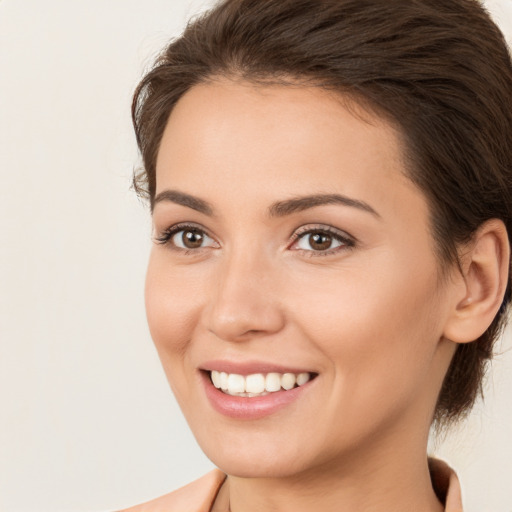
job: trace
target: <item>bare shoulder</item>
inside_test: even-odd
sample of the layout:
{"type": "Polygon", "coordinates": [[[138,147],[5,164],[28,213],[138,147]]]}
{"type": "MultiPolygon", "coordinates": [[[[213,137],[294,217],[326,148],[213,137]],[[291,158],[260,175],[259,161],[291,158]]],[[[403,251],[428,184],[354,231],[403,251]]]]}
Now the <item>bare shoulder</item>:
{"type": "Polygon", "coordinates": [[[118,512],[204,512],[209,510],[214,499],[221,485],[225,478],[225,474],[216,468],[202,477],[175,491],[150,501],[123,510],[118,512]]]}

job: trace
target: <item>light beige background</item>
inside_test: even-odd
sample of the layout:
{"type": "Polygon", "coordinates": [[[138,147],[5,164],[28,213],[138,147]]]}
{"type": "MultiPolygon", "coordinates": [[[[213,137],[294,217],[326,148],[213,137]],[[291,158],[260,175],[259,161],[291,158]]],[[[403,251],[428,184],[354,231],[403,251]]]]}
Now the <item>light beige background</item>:
{"type": "MultiPolygon", "coordinates": [[[[149,214],[129,189],[132,166],[138,160],[129,117],[130,95],[151,57],[172,35],[177,35],[188,17],[210,3],[204,0],[0,0],[0,512],[76,512],[113,510],[167,492],[206,472],[211,466],[196,445],[170,393],[146,327],[143,303],[143,279],[149,247],[149,214]]],[[[469,422],[437,450],[457,468],[462,479],[467,512],[512,512],[512,352],[496,360],[485,406],[480,406],[469,422]]],[[[492,0],[487,5],[512,39],[512,0],[492,0]]],[[[510,332],[502,347],[504,351],[512,347],[510,332]]]]}

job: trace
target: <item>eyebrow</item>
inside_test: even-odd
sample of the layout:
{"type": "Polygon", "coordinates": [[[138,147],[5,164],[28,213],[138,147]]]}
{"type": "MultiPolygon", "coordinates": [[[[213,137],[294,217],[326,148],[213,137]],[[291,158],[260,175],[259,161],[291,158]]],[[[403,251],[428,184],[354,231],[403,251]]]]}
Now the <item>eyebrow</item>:
{"type": "Polygon", "coordinates": [[[172,202],[195,210],[208,216],[213,216],[213,208],[209,203],[192,195],[174,190],[164,190],[155,197],[152,208],[153,210],[155,205],[161,202],[166,201],[172,202]]]}
{"type": "Polygon", "coordinates": [[[358,200],[339,194],[316,194],[314,195],[308,195],[277,202],[270,206],[269,211],[270,216],[276,217],[280,217],[284,216],[318,206],[332,204],[339,204],[350,207],[356,208],[369,213],[377,217],[381,216],[371,206],[363,201],[358,200]]]}
{"type": "MultiPolygon", "coordinates": [[[[363,201],[355,199],[339,194],[313,194],[276,202],[269,207],[268,212],[270,217],[281,217],[312,208],[323,205],[334,204],[339,204],[361,210],[380,218],[380,215],[370,205],[363,201]]],[[[169,201],[192,209],[209,216],[214,216],[214,209],[211,204],[204,200],[186,193],[174,190],[164,190],[156,196],[152,206],[164,201],[169,201]]]]}

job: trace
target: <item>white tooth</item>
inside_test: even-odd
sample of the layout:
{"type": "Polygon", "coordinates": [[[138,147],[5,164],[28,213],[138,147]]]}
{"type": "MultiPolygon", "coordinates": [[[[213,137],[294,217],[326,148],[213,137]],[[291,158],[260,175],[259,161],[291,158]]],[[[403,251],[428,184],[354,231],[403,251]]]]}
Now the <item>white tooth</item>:
{"type": "Polygon", "coordinates": [[[228,385],[228,391],[231,393],[244,393],[245,389],[245,379],[242,375],[236,374],[229,374],[227,383],[228,385]]]}
{"type": "Polygon", "coordinates": [[[281,377],[279,373],[269,373],[266,375],[265,384],[265,390],[269,392],[273,392],[278,391],[281,389],[281,377]]]}
{"type": "Polygon", "coordinates": [[[220,378],[220,374],[218,371],[212,370],[211,373],[211,379],[213,383],[216,388],[220,388],[221,387],[220,378]]]}
{"type": "Polygon", "coordinates": [[[245,379],[245,391],[249,393],[254,394],[262,393],[265,389],[265,378],[263,374],[250,374],[245,379]]]}
{"type": "Polygon", "coordinates": [[[282,375],[281,380],[281,385],[285,390],[289,390],[293,388],[294,387],[296,382],[296,378],[294,374],[290,373],[286,373],[282,375]]]}
{"type": "Polygon", "coordinates": [[[221,372],[220,375],[220,387],[223,391],[227,391],[228,389],[228,374],[225,372],[221,372]]]}
{"type": "Polygon", "coordinates": [[[296,382],[297,380],[297,385],[300,386],[306,383],[310,380],[310,374],[308,373],[300,373],[297,377],[296,382]]]}

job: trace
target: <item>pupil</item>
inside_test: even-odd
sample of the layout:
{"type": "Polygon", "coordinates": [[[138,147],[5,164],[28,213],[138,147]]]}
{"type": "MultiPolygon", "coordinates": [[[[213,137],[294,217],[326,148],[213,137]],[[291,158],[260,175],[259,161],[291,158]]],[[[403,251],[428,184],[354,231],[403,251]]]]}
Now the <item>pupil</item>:
{"type": "Polygon", "coordinates": [[[188,248],[196,248],[200,247],[203,241],[203,235],[196,231],[185,231],[183,234],[182,239],[184,246],[188,248]]]}
{"type": "Polygon", "coordinates": [[[324,250],[328,249],[331,245],[332,241],[332,237],[325,234],[318,233],[311,236],[310,243],[312,248],[319,250],[324,250]]]}

